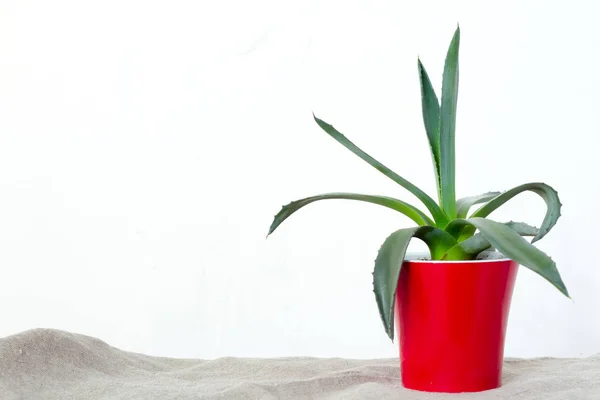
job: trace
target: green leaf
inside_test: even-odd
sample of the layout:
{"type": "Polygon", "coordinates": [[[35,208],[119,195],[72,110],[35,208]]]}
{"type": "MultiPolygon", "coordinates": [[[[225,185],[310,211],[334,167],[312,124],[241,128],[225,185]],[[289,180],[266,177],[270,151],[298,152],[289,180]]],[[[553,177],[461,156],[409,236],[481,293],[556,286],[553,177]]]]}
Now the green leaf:
{"type": "Polygon", "coordinates": [[[431,213],[434,219],[438,225],[447,225],[448,219],[436,202],[424,192],[412,183],[400,176],[362,150],[331,125],[321,120],[313,115],[316,122],[322,129],[342,145],[376,169],[409,191],[419,199],[428,209],[431,213]]]}
{"type": "Polygon", "coordinates": [[[274,218],[272,225],[270,227],[268,235],[274,232],[276,228],[296,211],[305,206],[316,201],[332,199],[342,199],[362,201],[380,205],[397,211],[409,217],[419,225],[434,225],[433,221],[426,215],[417,208],[400,200],[384,196],[378,196],[350,193],[328,193],[301,199],[284,206],[274,218]]]}
{"type": "Polygon", "coordinates": [[[442,200],[440,174],[440,105],[437,97],[425,68],[419,58],[418,63],[418,68],[420,84],[422,105],[422,112],[425,129],[428,139],[434,165],[434,170],[439,201],[441,205],[442,200]]]}
{"type": "Polygon", "coordinates": [[[432,259],[438,259],[443,256],[446,250],[456,244],[455,240],[441,229],[430,226],[423,226],[398,230],[391,234],[383,243],[376,258],[373,276],[374,291],[381,318],[386,332],[392,341],[394,337],[394,305],[397,286],[401,268],[404,261],[406,250],[412,237],[416,237],[424,241],[430,249],[432,259]]]}
{"type": "Polygon", "coordinates": [[[536,236],[539,232],[539,228],[535,227],[523,222],[511,221],[503,224],[508,227],[517,233],[521,236],[536,236]]]}
{"type": "Polygon", "coordinates": [[[568,291],[562,280],[554,262],[549,256],[528,242],[512,229],[500,223],[488,219],[480,218],[471,218],[467,220],[461,220],[465,223],[473,226],[480,231],[490,244],[503,254],[521,265],[528,268],[537,273],[556,287],[560,292],[569,297],[568,291]]]}
{"type": "Polygon", "coordinates": [[[547,206],[546,214],[542,223],[538,234],[533,238],[532,243],[536,242],[546,235],[556,223],[560,215],[561,204],[557,192],[550,186],[544,183],[537,182],[524,184],[507,191],[497,196],[474,212],[471,217],[486,217],[492,212],[512,198],[525,191],[531,191],[542,197],[547,206]]]}
{"type": "Polygon", "coordinates": [[[442,207],[447,216],[451,219],[456,217],[455,174],[455,130],[457,106],[457,101],[459,81],[459,69],[458,62],[460,38],[460,28],[457,27],[447,53],[443,74],[442,95],[440,114],[440,147],[442,207]]]}
{"type": "Polygon", "coordinates": [[[501,194],[500,192],[490,192],[474,196],[465,197],[457,200],[456,204],[457,210],[457,218],[466,218],[471,207],[476,204],[484,203],[501,194]]]}
{"type": "MultiPolygon", "coordinates": [[[[473,259],[481,252],[491,248],[491,243],[480,233],[478,233],[468,239],[459,243],[450,249],[443,257],[444,260],[462,260],[473,259]]],[[[522,236],[534,236],[539,233],[539,229],[522,222],[515,222],[511,221],[503,224],[522,236]]]]}

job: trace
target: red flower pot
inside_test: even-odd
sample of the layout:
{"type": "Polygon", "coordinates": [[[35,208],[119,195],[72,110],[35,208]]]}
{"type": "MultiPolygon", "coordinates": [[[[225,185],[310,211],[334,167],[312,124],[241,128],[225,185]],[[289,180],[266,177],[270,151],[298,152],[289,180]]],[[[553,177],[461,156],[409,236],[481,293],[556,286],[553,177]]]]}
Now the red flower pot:
{"type": "Polygon", "coordinates": [[[474,392],[496,388],[501,385],[502,366],[505,334],[510,305],[518,264],[508,259],[476,261],[405,261],[401,270],[396,297],[396,319],[399,335],[401,373],[403,385],[410,389],[433,392],[474,392]]]}

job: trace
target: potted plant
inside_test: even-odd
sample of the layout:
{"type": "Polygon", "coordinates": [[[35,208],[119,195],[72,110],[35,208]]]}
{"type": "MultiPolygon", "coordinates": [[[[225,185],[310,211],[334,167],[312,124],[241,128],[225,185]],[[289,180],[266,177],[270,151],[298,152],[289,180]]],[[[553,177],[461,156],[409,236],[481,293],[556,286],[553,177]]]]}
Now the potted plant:
{"type": "Polygon", "coordinates": [[[421,201],[429,213],[401,200],[392,197],[347,193],[329,193],[301,199],[284,206],[276,216],[269,230],[269,235],[285,220],[302,207],[319,200],[334,199],[358,200],[380,205],[398,211],[413,220],[418,226],[396,230],[383,242],[375,261],[373,280],[375,297],[386,333],[393,341],[395,322],[399,331],[401,373],[404,386],[416,390],[443,392],[465,392],[486,390],[500,386],[505,332],[515,278],[519,264],[541,275],[568,298],[568,292],[552,259],[531,244],[544,237],[558,220],[561,206],[557,192],[546,183],[527,183],[504,192],[493,192],[456,199],[455,192],[455,128],[459,74],[458,62],[460,33],[458,26],[449,47],[444,65],[441,104],[438,99],[423,64],[418,60],[423,119],[430,147],[436,181],[438,202],[416,186],[391,170],[362,150],[331,125],[313,115],[316,122],[325,132],[349,150],[408,191],[421,201]],[[487,218],[497,208],[524,191],[530,191],[542,197],[547,207],[545,217],[539,229],[520,222],[499,223],[487,218]],[[431,251],[428,260],[407,260],[406,251],[411,238],[421,239],[431,251]],[[496,249],[501,258],[477,260],[479,255],[496,249]],[[482,205],[469,215],[471,207],[478,204],[482,205]],[[530,244],[522,236],[534,236],[530,244]]]}

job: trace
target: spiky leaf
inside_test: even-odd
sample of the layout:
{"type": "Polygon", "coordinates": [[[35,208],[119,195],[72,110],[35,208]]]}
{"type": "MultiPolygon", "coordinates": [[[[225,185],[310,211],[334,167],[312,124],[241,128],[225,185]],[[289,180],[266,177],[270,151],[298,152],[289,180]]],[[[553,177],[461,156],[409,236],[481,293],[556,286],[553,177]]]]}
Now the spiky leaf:
{"type": "Polygon", "coordinates": [[[446,215],[451,219],[456,216],[455,175],[455,132],[459,78],[459,67],[458,62],[460,39],[460,29],[457,27],[447,53],[443,74],[442,95],[440,114],[440,147],[442,207],[446,215]]]}
{"type": "Polygon", "coordinates": [[[543,252],[528,242],[512,229],[500,223],[488,219],[480,218],[471,218],[467,220],[462,220],[466,224],[471,225],[478,229],[489,242],[494,247],[503,254],[521,265],[528,268],[537,273],[556,287],[560,292],[569,297],[567,289],[559,273],[553,260],[543,252]]]}
{"type": "Polygon", "coordinates": [[[438,197],[441,205],[442,200],[440,174],[440,107],[439,102],[428,75],[420,59],[418,61],[418,68],[420,84],[422,105],[422,112],[424,124],[432,156],[436,181],[436,185],[438,192],[438,197]]]}
{"type": "Polygon", "coordinates": [[[556,223],[560,215],[561,204],[557,192],[550,186],[544,183],[538,182],[534,182],[521,185],[505,192],[492,199],[473,213],[471,217],[479,217],[483,218],[488,216],[492,212],[512,198],[521,193],[526,191],[530,191],[540,196],[545,202],[547,206],[547,210],[543,221],[540,227],[539,233],[533,238],[532,243],[536,242],[546,235],[556,223]]]}
{"type": "Polygon", "coordinates": [[[409,191],[419,199],[428,209],[431,213],[437,225],[444,225],[448,222],[448,218],[434,200],[419,188],[390,169],[378,161],[362,150],[331,125],[314,116],[315,120],[320,127],[333,138],[363,160],[382,173],[409,191]]]}
{"type": "Polygon", "coordinates": [[[394,301],[400,272],[408,245],[412,238],[416,237],[424,241],[429,248],[433,259],[440,259],[448,248],[456,244],[455,240],[444,231],[438,228],[430,226],[424,226],[412,228],[401,229],[391,234],[383,243],[376,258],[373,276],[374,292],[382,321],[387,334],[393,341],[394,335],[394,301]]]}
{"type": "MultiPolygon", "coordinates": [[[[480,253],[491,248],[492,247],[489,241],[480,233],[478,233],[468,239],[459,243],[451,248],[443,257],[444,260],[460,260],[473,259],[480,253]]],[[[534,236],[539,233],[539,229],[522,222],[515,222],[511,221],[504,224],[521,236],[534,236]]]]}
{"type": "Polygon", "coordinates": [[[299,209],[307,205],[316,201],[334,199],[341,199],[361,201],[379,205],[395,210],[409,217],[419,225],[434,225],[433,221],[419,209],[405,202],[391,197],[368,195],[352,193],[329,193],[310,197],[291,202],[287,205],[283,206],[274,218],[269,230],[269,235],[284,221],[299,209]]]}

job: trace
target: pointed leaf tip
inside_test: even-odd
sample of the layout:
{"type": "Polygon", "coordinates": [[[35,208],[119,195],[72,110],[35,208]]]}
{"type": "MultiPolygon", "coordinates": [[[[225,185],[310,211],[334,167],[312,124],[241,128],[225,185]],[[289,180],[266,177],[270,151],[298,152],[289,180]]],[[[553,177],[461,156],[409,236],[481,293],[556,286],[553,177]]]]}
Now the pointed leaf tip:
{"type": "Polygon", "coordinates": [[[283,222],[297,211],[307,205],[320,200],[337,199],[361,201],[386,207],[396,211],[408,217],[420,226],[431,225],[435,223],[426,214],[410,204],[394,198],[383,196],[368,195],[356,193],[336,192],[317,195],[294,201],[286,205],[282,206],[281,210],[274,216],[273,221],[269,229],[268,236],[274,232],[283,222]]]}
{"type": "Polygon", "coordinates": [[[540,233],[533,238],[531,243],[534,243],[543,238],[553,227],[560,216],[561,206],[558,194],[551,186],[541,182],[534,182],[521,185],[500,194],[481,207],[472,214],[472,217],[486,217],[492,212],[517,195],[525,191],[530,191],[536,194],[542,198],[546,204],[547,209],[546,214],[540,228],[540,233]]]}
{"type": "Polygon", "coordinates": [[[570,298],[566,287],[557,269],[554,261],[546,254],[532,245],[524,239],[516,232],[504,225],[488,219],[475,217],[468,220],[462,220],[468,224],[475,226],[490,243],[493,247],[497,248],[500,252],[523,266],[528,268],[540,275],[558,289],[561,293],[570,298]]]}
{"type": "Polygon", "coordinates": [[[440,203],[444,212],[451,219],[456,218],[455,173],[455,135],[459,78],[459,57],[460,31],[458,27],[453,36],[447,51],[444,67],[442,85],[442,93],[440,107],[439,136],[440,158],[440,203]]]}
{"type": "Polygon", "coordinates": [[[442,210],[434,200],[422,190],[387,167],[362,150],[334,127],[330,124],[315,117],[317,124],[331,137],[350,151],[377,170],[410,192],[420,200],[428,209],[434,218],[435,222],[440,226],[448,222],[448,217],[444,214],[442,210]]]}
{"type": "Polygon", "coordinates": [[[428,140],[434,168],[438,198],[441,199],[441,187],[440,170],[441,166],[440,147],[440,133],[439,129],[440,113],[440,107],[438,99],[425,68],[419,57],[418,62],[418,72],[420,84],[421,98],[422,113],[424,125],[428,140]]]}

